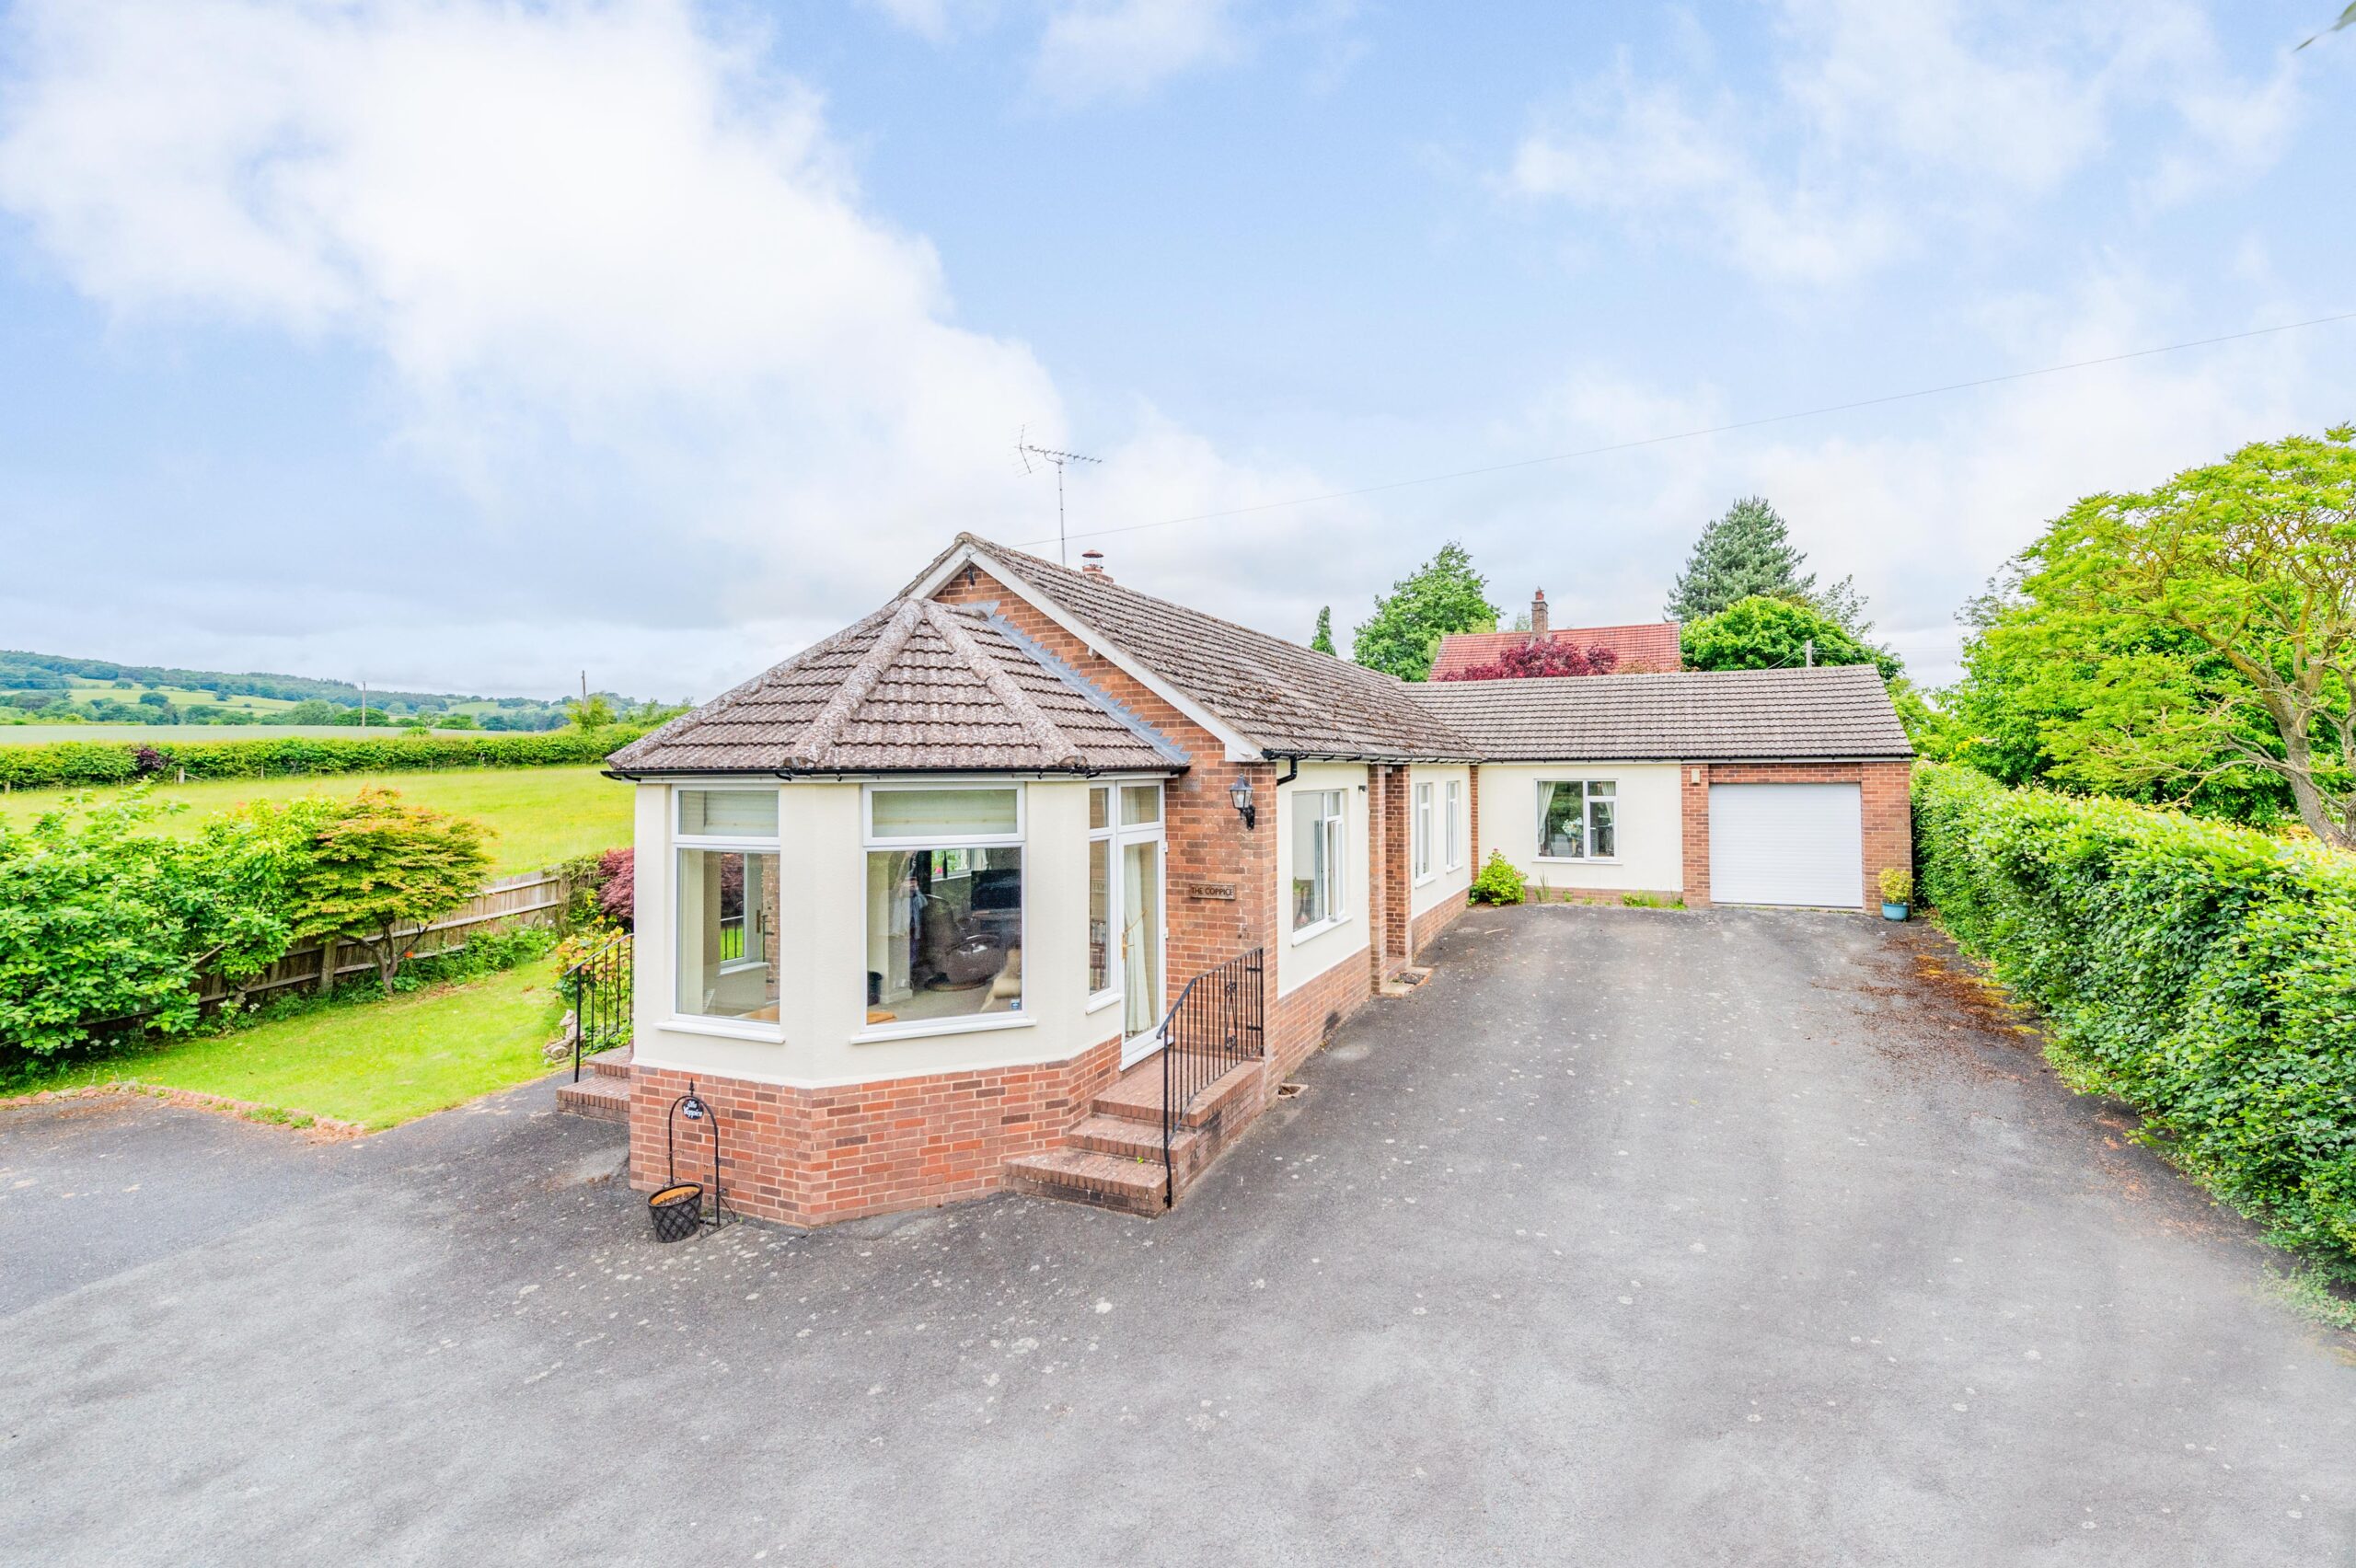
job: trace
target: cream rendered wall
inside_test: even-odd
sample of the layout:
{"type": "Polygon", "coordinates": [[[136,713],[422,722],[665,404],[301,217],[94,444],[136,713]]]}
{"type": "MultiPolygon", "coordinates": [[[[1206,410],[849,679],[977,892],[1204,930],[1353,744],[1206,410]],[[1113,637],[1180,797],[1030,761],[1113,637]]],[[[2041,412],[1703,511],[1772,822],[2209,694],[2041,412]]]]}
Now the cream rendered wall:
{"type": "Polygon", "coordinates": [[[1428,783],[1433,790],[1431,878],[1413,883],[1411,894],[1411,915],[1417,916],[1446,902],[1461,900],[1472,881],[1474,858],[1470,839],[1472,802],[1468,767],[1415,765],[1410,773],[1409,822],[1411,856],[1415,788],[1428,783]],[[1447,866],[1447,786],[1452,779],[1459,787],[1458,838],[1460,864],[1452,870],[1447,866]]]}
{"type": "Polygon", "coordinates": [[[1277,901],[1276,968],[1278,995],[1287,993],[1334,966],[1364,955],[1371,940],[1369,864],[1369,770],[1364,765],[1300,764],[1298,779],[1277,790],[1277,901]],[[1347,917],[1302,941],[1291,931],[1290,872],[1294,842],[1294,797],[1302,790],[1339,790],[1344,792],[1348,847],[1343,897],[1347,917]]]}
{"type": "Polygon", "coordinates": [[[1678,765],[1664,763],[1565,763],[1558,764],[1484,764],[1479,770],[1481,856],[1498,850],[1531,881],[1555,887],[1681,893],[1683,889],[1681,805],[1678,765]],[[1546,779],[1605,779],[1616,783],[1618,856],[1612,860],[1539,859],[1538,782],[1546,779]]]}
{"type": "Polygon", "coordinates": [[[1121,1029],[1116,1007],[1087,1011],[1087,785],[1078,782],[1022,782],[1025,807],[1023,1011],[997,1027],[876,1037],[866,1023],[867,873],[859,784],[792,781],[780,787],[780,1020],[774,1027],[677,1019],[673,999],[676,935],[671,920],[676,854],[671,836],[673,784],[640,784],[636,823],[636,1060],[650,1066],[809,1087],[1064,1060],[1113,1037],[1121,1029]]]}

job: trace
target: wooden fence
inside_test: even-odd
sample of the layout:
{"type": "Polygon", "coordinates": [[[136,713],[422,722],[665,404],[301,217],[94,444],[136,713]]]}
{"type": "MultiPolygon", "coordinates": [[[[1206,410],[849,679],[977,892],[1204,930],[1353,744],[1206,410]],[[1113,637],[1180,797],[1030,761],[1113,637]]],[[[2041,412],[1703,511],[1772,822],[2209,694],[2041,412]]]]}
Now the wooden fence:
{"type": "MultiPolygon", "coordinates": [[[[491,882],[477,897],[424,927],[410,929],[411,951],[420,957],[462,945],[471,931],[556,923],[573,891],[569,878],[558,871],[540,870],[491,882]]],[[[298,986],[321,987],[352,974],[375,974],[375,962],[362,946],[331,941],[292,949],[269,969],[237,985],[209,975],[203,983],[200,997],[204,1005],[298,986]]]]}

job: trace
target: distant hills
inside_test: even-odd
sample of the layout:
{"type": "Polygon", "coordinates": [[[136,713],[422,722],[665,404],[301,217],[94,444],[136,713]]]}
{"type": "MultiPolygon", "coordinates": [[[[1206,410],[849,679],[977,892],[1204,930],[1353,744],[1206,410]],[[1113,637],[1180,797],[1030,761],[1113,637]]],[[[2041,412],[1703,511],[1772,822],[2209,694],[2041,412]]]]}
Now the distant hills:
{"type": "MultiPolygon", "coordinates": [[[[355,683],[270,673],[236,673],[134,664],[17,651],[0,651],[0,707],[21,720],[87,720],[114,723],[360,724],[363,691],[355,683]]],[[[376,688],[365,693],[368,724],[424,721],[460,727],[518,731],[551,730],[569,721],[564,701],[376,688]]],[[[605,692],[609,706],[624,714],[650,707],[605,692]]]]}

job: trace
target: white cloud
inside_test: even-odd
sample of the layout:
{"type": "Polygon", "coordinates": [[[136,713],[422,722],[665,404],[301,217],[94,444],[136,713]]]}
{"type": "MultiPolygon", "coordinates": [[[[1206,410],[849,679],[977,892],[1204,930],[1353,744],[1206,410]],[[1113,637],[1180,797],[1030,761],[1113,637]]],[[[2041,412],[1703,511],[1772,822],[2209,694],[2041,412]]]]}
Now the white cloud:
{"type": "Polygon", "coordinates": [[[1140,97],[1173,75],[1237,59],[1243,45],[1233,0],[1068,0],[1049,17],[1033,68],[1033,86],[1045,97],[1067,107],[1102,99],[1140,97]]]}
{"type": "MultiPolygon", "coordinates": [[[[391,450],[456,484],[467,503],[402,537],[420,598],[352,605],[353,619],[313,630],[308,644],[338,668],[392,647],[412,663],[398,680],[481,681],[473,655],[427,631],[454,608],[470,624],[555,625],[543,663],[570,670],[592,625],[635,624],[653,690],[709,671],[679,652],[699,629],[745,625],[803,638],[876,601],[959,528],[1031,533],[1043,500],[1011,458],[1016,426],[1060,443],[1067,419],[1054,381],[1024,345],[957,325],[938,256],[864,209],[812,93],[763,69],[760,39],[713,36],[681,0],[630,0],[541,7],[399,0],[277,6],[230,0],[52,0],[23,10],[0,136],[0,195],[73,283],[141,331],[223,318],[275,335],[356,346],[385,366],[398,421],[391,450]]],[[[349,580],[372,541],[316,536],[251,541],[244,559],[209,541],[158,539],[156,552],[183,572],[175,600],[186,639],[235,644],[253,624],[230,607],[254,575],[297,595],[306,564],[349,580]]],[[[1151,421],[1124,451],[1123,481],[1149,489],[1165,459],[1198,486],[1219,461],[1151,421]]]]}
{"type": "Polygon", "coordinates": [[[2296,77],[2287,63],[2261,81],[2236,76],[2200,11],[2186,4],[2040,7],[1965,6],[1958,0],[1784,0],[1764,84],[1730,85],[1711,55],[1697,84],[1636,76],[1624,63],[1539,114],[1495,183],[1519,198],[1562,200],[1650,234],[1710,245],[1734,265],[1772,281],[1827,284],[1848,281],[1938,242],[2013,221],[2024,204],[2053,194],[2126,141],[2125,159],[2147,204],[2175,202],[2223,176],[2259,170],[2280,155],[2297,115],[2296,77]]]}

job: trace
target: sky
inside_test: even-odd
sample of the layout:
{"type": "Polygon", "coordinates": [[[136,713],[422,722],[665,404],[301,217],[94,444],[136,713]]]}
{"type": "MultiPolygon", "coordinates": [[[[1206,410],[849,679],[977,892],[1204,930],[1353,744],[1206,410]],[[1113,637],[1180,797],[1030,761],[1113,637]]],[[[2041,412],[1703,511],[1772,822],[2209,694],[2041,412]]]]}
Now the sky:
{"type": "Polygon", "coordinates": [[[706,698],[884,603],[961,529],[1054,555],[1055,480],[1019,461],[1019,439],[1100,456],[1068,478],[1069,550],[1100,548],[1117,580],[1303,642],[1322,605],[1345,636],[1392,582],[1460,539],[1509,615],[1542,587],[1557,626],[1656,619],[1695,534],[1737,497],[1766,495],[1825,580],[1854,574],[1884,638],[1932,684],[1955,674],[1960,605],[2077,496],[2147,486],[2245,443],[2356,420],[2356,320],[1829,413],[1809,410],[2356,312],[2356,29],[2295,47],[2338,14],[2336,0],[1808,1],[1680,7],[1188,0],[25,0],[0,11],[0,646],[135,662],[364,679],[373,686],[549,697],[588,682],[635,696],[706,698]]]}

